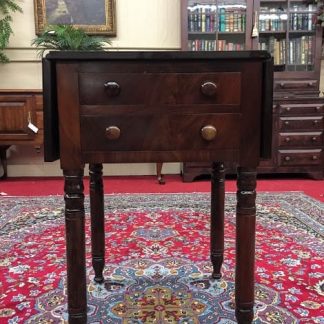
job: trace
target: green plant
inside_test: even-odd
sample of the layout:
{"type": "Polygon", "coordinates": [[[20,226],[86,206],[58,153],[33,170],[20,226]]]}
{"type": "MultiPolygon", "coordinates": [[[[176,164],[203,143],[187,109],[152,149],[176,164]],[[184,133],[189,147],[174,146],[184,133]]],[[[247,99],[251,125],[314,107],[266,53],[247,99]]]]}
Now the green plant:
{"type": "Polygon", "coordinates": [[[71,25],[53,25],[46,28],[44,32],[32,41],[32,45],[36,46],[39,50],[39,55],[43,57],[44,51],[49,50],[104,50],[105,44],[110,44],[110,40],[105,38],[90,36],[86,34],[86,32],[71,25]]]}
{"type": "Polygon", "coordinates": [[[14,2],[17,0],[0,0],[0,63],[5,63],[9,62],[9,58],[4,54],[3,50],[8,46],[10,37],[13,32],[12,27],[11,29],[11,24],[13,20],[12,15],[12,13],[17,12],[21,12],[22,14],[22,10],[19,5],[14,2]]]}

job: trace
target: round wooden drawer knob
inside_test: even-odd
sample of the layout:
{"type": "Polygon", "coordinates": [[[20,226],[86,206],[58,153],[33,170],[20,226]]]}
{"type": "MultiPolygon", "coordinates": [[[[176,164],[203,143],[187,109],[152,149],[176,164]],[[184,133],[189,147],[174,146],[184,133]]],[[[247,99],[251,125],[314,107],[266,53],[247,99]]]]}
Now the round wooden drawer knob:
{"type": "Polygon", "coordinates": [[[314,120],[313,123],[314,125],[318,125],[319,123],[319,121],[318,120],[314,120]]]}
{"type": "Polygon", "coordinates": [[[287,107],[286,110],[287,111],[289,112],[291,109],[290,107],[287,107]]]}
{"type": "Polygon", "coordinates": [[[215,127],[211,125],[205,125],[201,130],[201,135],[203,139],[207,141],[211,141],[216,137],[217,133],[217,131],[215,127]]]}
{"type": "Polygon", "coordinates": [[[204,82],[201,86],[201,92],[206,96],[211,97],[216,95],[217,89],[217,85],[215,83],[208,81],[209,82],[204,82]]]}
{"type": "Polygon", "coordinates": [[[290,138],[288,137],[286,137],[285,140],[287,143],[290,142],[290,138]]]}
{"type": "Polygon", "coordinates": [[[284,123],[285,125],[289,125],[289,121],[285,121],[284,123]]]}
{"type": "Polygon", "coordinates": [[[119,128],[116,126],[110,126],[106,128],[106,135],[107,139],[112,140],[117,140],[120,136],[121,132],[119,128]]]}
{"type": "Polygon", "coordinates": [[[318,160],[318,156],[314,155],[312,156],[312,160],[318,160]]]}
{"type": "Polygon", "coordinates": [[[285,161],[290,161],[292,159],[288,156],[286,156],[285,159],[285,161]]]}
{"type": "Polygon", "coordinates": [[[317,137],[313,136],[315,137],[312,137],[312,141],[315,142],[317,141],[317,137]]]}
{"type": "Polygon", "coordinates": [[[119,84],[117,82],[113,81],[109,81],[105,83],[104,82],[104,87],[108,96],[110,97],[114,97],[118,96],[121,90],[121,88],[119,84]]]}

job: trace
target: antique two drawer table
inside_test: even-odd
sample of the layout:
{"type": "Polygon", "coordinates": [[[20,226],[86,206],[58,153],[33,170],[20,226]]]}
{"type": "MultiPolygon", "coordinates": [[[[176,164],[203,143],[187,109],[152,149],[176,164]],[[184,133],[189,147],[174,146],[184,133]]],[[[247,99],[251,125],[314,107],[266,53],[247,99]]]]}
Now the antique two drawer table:
{"type": "Polygon", "coordinates": [[[238,177],[236,235],[235,303],[237,320],[241,323],[250,323],[253,318],[254,290],[254,270],[256,169],[260,159],[269,157],[271,149],[272,59],[267,52],[259,51],[233,52],[70,52],[50,52],[43,60],[45,162],[60,159],[65,181],[65,209],[66,229],[68,310],[70,323],[86,323],[87,319],[83,176],[85,163],[89,163],[90,175],[90,196],[92,259],[96,282],[103,282],[104,254],[104,223],[102,163],[171,162],[186,162],[190,161],[213,162],[213,171],[211,189],[211,249],[210,256],[213,267],[212,277],[216,280],[221,277],[224,243],[224,162],[237,165],[238,177]]]}

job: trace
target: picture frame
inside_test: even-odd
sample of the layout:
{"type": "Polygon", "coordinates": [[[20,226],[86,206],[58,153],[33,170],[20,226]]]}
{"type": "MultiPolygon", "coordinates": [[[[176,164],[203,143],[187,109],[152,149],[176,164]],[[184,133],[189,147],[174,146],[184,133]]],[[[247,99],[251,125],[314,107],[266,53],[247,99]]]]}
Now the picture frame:
{"type": "Polygon", "coordinates": [[[116,25],[115,0],[38,0],[34,0],[35,22],[36,34],[40,35],[48,25],[67,24],[84,30],[87,34],[116,36],[116,25]]]}

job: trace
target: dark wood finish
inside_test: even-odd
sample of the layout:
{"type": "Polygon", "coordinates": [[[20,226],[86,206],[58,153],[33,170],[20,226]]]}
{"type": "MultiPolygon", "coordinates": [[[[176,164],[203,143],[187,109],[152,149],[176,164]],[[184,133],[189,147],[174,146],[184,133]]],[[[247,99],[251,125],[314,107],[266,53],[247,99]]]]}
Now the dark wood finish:
{"type": "Polygon", "coordinates": [[[0,148],[1,162],[3,170],[3,174],[1,178],[7,178],[7,163],[6,150],[12,145],[33,145],[37,150],[43,142],[43,114],[42,109],[43,103],[41,90],[0,90],[0,148]],[[37,134],[27,127],[30,122],[38,128],[37,134]]]}
{"type": "Polygon", "coordinates": [[[253,319],[254,291],[254,270],[255,248],[255,234],[256,212],[256,206],[255,202],[256,198],[256,169],[254,168],[239,167],[238,171],[237,188],[238,186],[237,197],[236,226],[236,260],[235,283],[235,291],[236,317],[239,323],[251,323],[253,319]]]}
{"type": "Polygon", "coordinates": [[[95,270],[95,281],[103,282],[104,252],[104,221],[102,175],[102,163],[141,162],[175,162],[196,160],[204,162],[222,161],[214,163],[211,202],[211,258],[214,268],[212,277],[220,278],[224,246],[224,163],[237,163],[240,167],[238,186],[237,230],[236,309],[237,318],[240,323],[251,322],[253,315],[254,289],[253,283],[255,204],[255,169],[261,157],[267,157],[271,143],[271,129],[266,128],[272,107],[272,93],[264,80],[272,79],[272,60],[267,52],[256,52],[231,53],[149,52],[51,52],[44,60],[44,69],[49,73],[44,75],[45,127],[46,161],[51,161],[59,156],[65,179],[65,215],[66,219],[69,323],[86,323],[86,295],[83,186],[82,180],[84,164],[90,163],[90,189],[93,263],[95,270]],[[217,83],[216,92],[208,90],[206,95],[200,88],[207,82],[217,83]],[[107,83],[118,83],[118,94],[111,90],[106,94],[107,83]],[[118,136],[107,136],[108,127],[119,128],[118,136]],[[59,127],[59,141],[55,131],[59,127]],[[208,128],[207,135],[202,130],[208,128]]]}
{"type": "Polygon", "coordinates": [[[157,164],[156,162],[156,167],[157,179],[159,184],[165,184],[165,180],[162,173],[163,163],[159,162],[157,164]]]}
{"type": "Polygon", "coordinates": [[[67,282],[69,319],[70,323],[86,323],[86,313],[87,309],[86,294],[86,280],[85,257],[85,221],[83,185],[83,169],[81,170],[63,170],[65,184],[64,187],[65,212],[66,242],[67,264],[67,282]]]}
{"type": "MultiPolygon", "coordinates": [[[[246,0],[246,24],[244,41],[246,50],[259,49],[260,38],[270,40],[270,38],[285,39],[286,43],[285,56],[290,55],[290,39],[312,36],[311,45],[311,62],[308,57],[307,64],[294,64],[298,62],[286,59],[286,64],[275,66],[274,80],[269,80],[268,86],[273,88],[276,104],[281,106],[279,114],[284,119],[278,119],[278,112],[275,106],[274,111],[274,117],[269,125],[273,130],[273,146],[268,154],[272,153],[272,158],[261,162],[257,173],[284,173],[307,174],[314,178],[323,178],[323,158],[321,158],[317,168],[314,167],[314,161],[308,159],[308,154],[305,150],[305,158],[300,157],[304,151],[299,151],[299,159],[294,161],[304,161],[296,164],[292,163],[283,166],[279,149],[283,144],[280,139],[283,130],[288,132],[288,128],[281,124],[288,121],[293,132],[323,130],[323,108],[324,98],[319,98],[319,93],[322,44],[322,38],[323,30],[321,26],[314,26],[314,29],[293,31],[289,28],[290,14],[294,8],[291,1],[280,1],[280,5],[288,16],[287,27],[278,34],[275,30],[269,31],[260,31],[252,38],[252,28],[257,16],[261,14],[260,7],[269,7],[269,14],[271,14],[270,8],[276,8],[276,1],[256,0],[246,0]],[[290,108],[290,116],[284,117],[286,108],[290,108]],[[309,119],[312,112],[314,120],[309,119]],[[278,127],[278,120],[282,127],[278,127]]],[[[195,5],[217,4],[217,1],[192,1],[186,0],[181,2],[181,44],[182,50],[188,50],[188,39],[196,38],[201,39],[213,39],[216,43],[220,39],[226,39],[230,42],[237,42],[239,35],[236,31],[219,32],[217,24],[219,16],[216,17],[216,27],[213,33],[202,32],[194,33],[188,31],[188,4],[195,5]]],[[[197,161],[184,161],[182,168],[183,181],[189,182],[200,176],[206,175],[210,176],[212,171],[210,164],[197,161]]],[[[288,147],[298,150],[318,148],[318,143],[305,143],[301,146],[302,139],[298,142],[292,141],[288,147]]],[[[227,173],[236,173],[235,168],[226,165],[227,173]]],[[[305,5],[302,1],[293,5],[305,5]]],[[[235,4],[230,0],[227,5],[235,4]]],[[[297,60],[297,54],[293,60],[297,60]]],[[[264,8],[261,12],[266,13],[264,8]]],[[[242,96],[246,95],[243,91],[242,96]]]]}
{"type": "Polygon", "coordinates": [[[92,258],[92,264],[94,269],[95,275],[94,281],[101,283],[104,281],[103,272],[105,261],[105,254],[104,243],[105,239],[104,228],[104,201],[103,196],[104,192],[102,174],[103,176],[102,169],[103,169],[102,164],[89,164],[90,184],[90,211],[91,216],[92,258]]]}
{"type": "Polygon", "coordinates": [[[221,279],[221,269],[223,261],[224,251],[224,215],[225,193],[225,170],[223,162],[213,162],[212,165],[211,190],[211,214],[210,237],[210,248],[211,252],[210,256],[213,267],[212,277],[216,279],[221,279]]]}
{"type": "Polygon", "coordinates": [[[6,179],[7,177],[7,159],[6,155],[7,149],[11,146],[7,145],[1,145],[0,148],[0,160],[3,171],[2,176],[1,174],[0,179],[6,179]]]}

